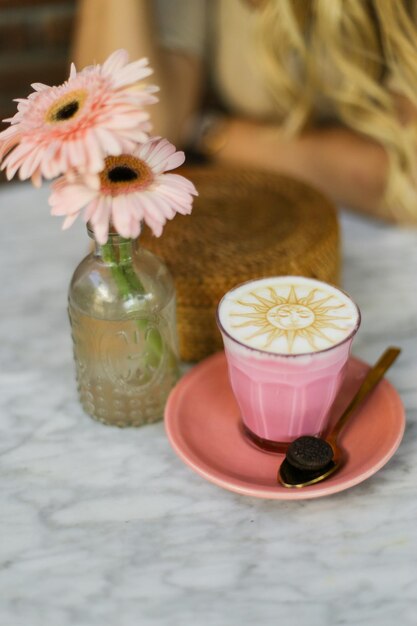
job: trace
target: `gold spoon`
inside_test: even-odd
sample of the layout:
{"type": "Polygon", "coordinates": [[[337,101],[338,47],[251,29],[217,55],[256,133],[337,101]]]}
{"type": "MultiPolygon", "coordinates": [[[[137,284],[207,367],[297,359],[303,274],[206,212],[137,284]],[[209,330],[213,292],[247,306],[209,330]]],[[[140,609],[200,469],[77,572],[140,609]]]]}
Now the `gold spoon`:
{"type": "Polygon", "coordinates": [[[337,445],[337,440],[348,419],[361,403],[381,380],[386,372],[400,354],[401,350],[395,347],[389,347],[375,365],[370,369],[356,394],[329,434],[324,438],[310,436],[298,438],[290,444],[287,454],[278,471],[278,481],[287,488],[302,488],[323,481],[338,470],[345,461],[345,454],[342,448],[337,445]]]}

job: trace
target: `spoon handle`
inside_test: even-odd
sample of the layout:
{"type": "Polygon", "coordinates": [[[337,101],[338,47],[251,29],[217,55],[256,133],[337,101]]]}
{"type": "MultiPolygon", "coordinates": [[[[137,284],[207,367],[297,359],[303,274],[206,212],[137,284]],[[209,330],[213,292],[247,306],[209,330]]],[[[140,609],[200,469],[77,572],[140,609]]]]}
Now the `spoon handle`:
{"type": "Polygon", "coordinates": [[[383,377],[386,372],[400,354],[401,350],[396,347],[389,347],[383,354],[375,365],[368,372],[359,389],[346,409],[339,419],[329,435],[326,439],[330,442],[335,442],[337,438],[351,414],[361,403],[365,398],[374,388],[383,377]]]}

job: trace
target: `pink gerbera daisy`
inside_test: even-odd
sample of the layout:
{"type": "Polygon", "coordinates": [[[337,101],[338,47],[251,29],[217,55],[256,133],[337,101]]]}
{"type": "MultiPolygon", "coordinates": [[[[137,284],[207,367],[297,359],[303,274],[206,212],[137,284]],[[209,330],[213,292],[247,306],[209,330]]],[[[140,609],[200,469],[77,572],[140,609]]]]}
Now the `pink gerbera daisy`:
{"type": "Polygon", "coordinates": [[[158,89],[153,86],[131,87],[152,73],[145,58],[129,64],[126,50],[117,50],[102,65],[90,66],[78,73],[72,63],[69,79],[63,85],[51,87],[37,82],[31,86],[36,90],[25,99],[18,99],[18,112],[8,121],[12,124],[0,134],[0,160],[7,154],[2,166],[10,180],[19,169],[19,176],[22,180],[31,177],[35,185],[40,185],[42,176],[49,179],[72,170],[97,173],[103,169],[105,155],[119,155],[131,149],[136,143],[148,140],[147,133],[150,129],[149,114],[143,110],[143,106],[158,101],[153,94],[158,89]]]}
{"type": "Polygon", "coordinates": [[[136,238],[140,233],[142,219],[148,225],[156,236],[160,236],[167,219],[172,219],[176,213],[189,214],[192,208],[193,195],[198,195],[193,184],[183,176],[164,173],[181,165],[185,158],[183,152],[177,152],[174,146],[165,139],[156,138],[137,146],[132,152],[106,157],[104,169],[97,175],[77,175],[70,179],[64,176],[53,183],[50,201],[52,215],[66,216],[62,229],[70,227],[85,206],[84,220],[90,223],[98,243],[103,244],[107,242],[110,222],[118,234],[125,238],[136,238]]]}

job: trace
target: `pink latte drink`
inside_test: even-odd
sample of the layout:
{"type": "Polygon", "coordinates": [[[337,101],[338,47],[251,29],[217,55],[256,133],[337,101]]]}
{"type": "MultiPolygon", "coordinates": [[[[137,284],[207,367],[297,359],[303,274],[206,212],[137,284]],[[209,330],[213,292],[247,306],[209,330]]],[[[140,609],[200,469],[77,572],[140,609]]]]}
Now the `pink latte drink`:
{"type": "Polygon", "coordinates": [[[285,276],[251,281],[238,286],[227,293],[220,302],[217,314],[218,324],[222,334],[229,370],[231,385],[239,406],[244,427],[247,433],[257,444],[269,449],[280,449],[301,435],[321,435],[326,428],[331,407],[343,380],[353,338],[360,325],[360,311],[347,294],[330,285],[317,280],[298,276],[285,276]]]}

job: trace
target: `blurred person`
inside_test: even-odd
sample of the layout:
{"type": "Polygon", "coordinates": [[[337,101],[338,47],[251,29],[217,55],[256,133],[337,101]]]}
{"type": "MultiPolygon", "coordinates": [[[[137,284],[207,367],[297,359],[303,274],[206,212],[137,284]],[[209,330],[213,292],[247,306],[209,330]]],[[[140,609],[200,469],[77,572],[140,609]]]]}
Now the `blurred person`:
{"type": "Polygon", "coordinates": [[[114,49],[122,47],[128,50],[132,59],[147,56],[154,70],[151,80],[160,86],[159,103],[150,110],[155,133],[165,136],[178,145],[205,153],[214,162],[236,164],[286,173],[311,183],[331,197],[338,204],[400,223],[417,223],[416,163],[417,83],[417,37],[415,1],[397,0],[80,0],[74,46],[74,55],[77,66],[103,61],[114,49]]]}

